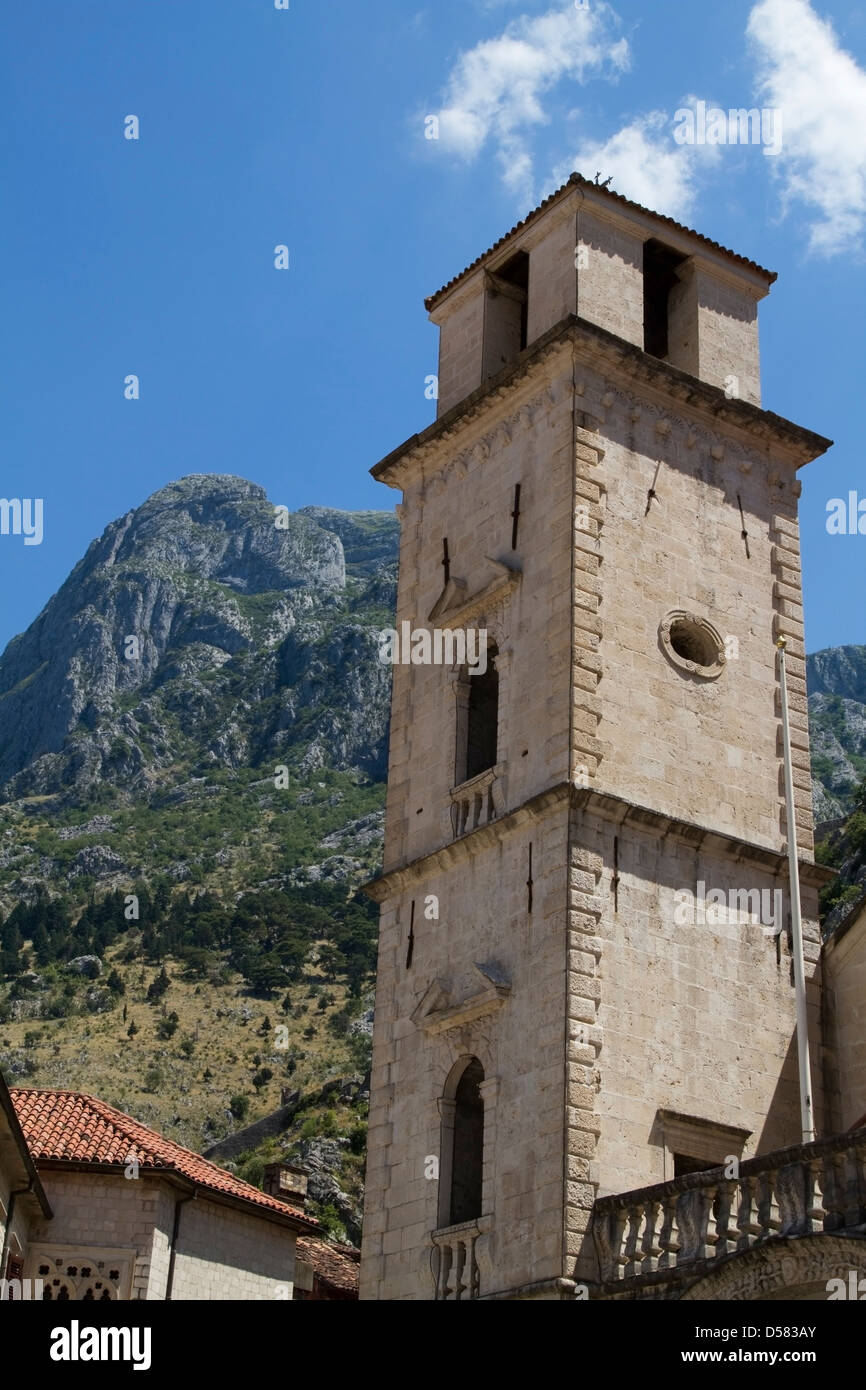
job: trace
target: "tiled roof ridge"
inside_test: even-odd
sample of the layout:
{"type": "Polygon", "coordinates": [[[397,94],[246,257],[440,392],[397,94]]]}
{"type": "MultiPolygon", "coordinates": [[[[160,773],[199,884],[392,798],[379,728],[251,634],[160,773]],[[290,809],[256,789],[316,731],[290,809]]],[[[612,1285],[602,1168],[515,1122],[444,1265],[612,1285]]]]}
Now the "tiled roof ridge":
{"type": "Polygon", "coordinates": [[[315,1231],[318,1225],[314,1218],[305,1215],[216,1165],[204,1157],[151,1129],[133,1117],[90,1094],[67,1089],[12,1087],[10,1091],[26,1140],[35,1160],[104,1163],[123,1166],[133,1155],[144,1167],[171,1171],[213,1192],[235,1197],[271,1211],[294,1217],[315,1231]],[[70,1142],[58,1143],[57,1126],[62,1126],[63,1140],[71,1120],[76,1122],[70,1142]],[[88,1132],[88,1121],[96,1124],[100,1131],[98,1137],[88,1132]],[[82,1141],[90,1147],[81,1153],[82,1141]],[[127,1153],[117,1153],[118,1146],[124,1148],[127,1153]]]}
{"type": "Polygon", "coordinates": [[[311,1264],[318,1277],[338,1290],[357,1292],[359,1277],[360,1252],[354,1247],[341,1243],[326,1240],[317,1236],[298,1236],[297,1253],[299,1258],[311,1264]]]}
{"type": "Polygon", "coordinates": [[[536,207],[467,266],[433,294],[424,299],[425,306],[429,312],[454,287],[517,233],[536,220],[542,212],[572,187],[582,187],[591,188],[622,205],[640,212],[691,236],[725,256],[765,277],[772,283],[777,279],[777,273],[768,270],[750,258],[734,251],[693,228],[667,215],[655,211],[609,188],[605,188],[575,171],[569,177],[565,183],[551,193],[536,207]]]}

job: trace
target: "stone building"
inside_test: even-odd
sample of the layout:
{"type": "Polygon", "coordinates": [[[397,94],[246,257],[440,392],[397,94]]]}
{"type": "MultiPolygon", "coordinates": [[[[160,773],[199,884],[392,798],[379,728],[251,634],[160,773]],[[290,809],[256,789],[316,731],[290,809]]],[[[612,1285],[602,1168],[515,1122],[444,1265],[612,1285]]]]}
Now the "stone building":
{"type": "Polygon", "coordinates": [[[426,303],[440,331],[438,419],[375,466],[374,477],[402,491],[397,630],[413,636],[394,670],[384,872],[368,889],[381,905],[361,1299],[639,1297],[810,1296],[843,1266],[864,1269],[864,1135],[841,1134],[865,1105],[863,1059],[844,1081],[850,1035],[864,1036],[854,991],[836,984],[837,1067],[825,1065],[817,897],[829,872],[814,863],[798,526],[799,469],[827,449],[829,441],[761,408],[757,308],[776,276],[692,230],[576,176],[426,303]],[[776,640],[786,643],[818,1144],[801,1146],[776,640]],[[486,660],[470,666],[450,633],[485,635],[486,660]]]}
{"type": "Polygon", "coordinates": [[[256,1188],[91,1096],[68,1091],[8,1089],[0,1076],[0,1236],[5,1279],[22,1281],[25,1296],[54,1300],[290,1300],[293,1296],[298,1236],[309,1241],[304,1253],[304,1283],[312,1283],[306,1268],[319,1262],[318,1223],[304,1214],[294,1181],[276,1181],[275,1195],[256,1188]]]}

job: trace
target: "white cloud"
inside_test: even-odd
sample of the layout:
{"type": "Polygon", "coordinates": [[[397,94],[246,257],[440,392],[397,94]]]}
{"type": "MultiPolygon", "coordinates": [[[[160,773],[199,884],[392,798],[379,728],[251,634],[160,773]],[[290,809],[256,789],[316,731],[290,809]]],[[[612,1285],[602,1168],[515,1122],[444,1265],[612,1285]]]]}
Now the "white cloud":
{"type": "Polygon", "coordinates": [[[590,75],[613,76],[629,67],[629,52],[626,40],[615,35],[616,17],[608,5],[596,2],[591,8],[578,8],[569,0],[566,4],[534,18],[524,15],[510,22],[500,36],[486,40],[460,55],[449,78],[439,116],[439,138],[442,146],[471,163],[490,140],[494,143],[505,183],[514,194],[527,198],[532,196],[533,160],[528,133],[549,121],[543,99],[563,79],[582,82],[590,75]]]}
{"type": "Polygon", "coordinates": [[[818,16],[807,0],[759,0],[750,13],[747,32],[757,55],[760,99],[782,111],[783,146],[780,153],[772,162],[772,172],[781,180],[785,202],[801,201],[818,213],[810,228],[811,248],[828,256],[854,248],[861,239],[866,221],[866,73],[840,45],[831,24],[818,16]]]}
{"type": "Polygon", "coordinates": [[[681,220],[687,218],[693,207],[697,193],[695,182],[699,161],[715,160],[718,151],[675,145],[670,135],[670,117],[664,112],[653,112],[637,118],[604,141],[586,141],[577,149],[573,160],[556,168],[554,182],[558,186],[574,168],[590,179],[600,172],[602,181],[612,177],[612,190],[656,211],[681,220]]]}

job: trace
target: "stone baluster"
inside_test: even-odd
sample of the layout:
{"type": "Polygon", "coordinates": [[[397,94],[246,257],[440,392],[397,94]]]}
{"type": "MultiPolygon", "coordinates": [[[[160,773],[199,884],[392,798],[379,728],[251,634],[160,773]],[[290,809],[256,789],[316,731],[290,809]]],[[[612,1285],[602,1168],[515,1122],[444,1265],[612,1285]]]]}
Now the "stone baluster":
{"type": "Polygon", "coordinates": [[[628,1223],[623,1255],[623,1277],[627,1278],[637,1276],[640,1272],[640,1236],[643,1218],[643,1206],[633,1205],[628,1208],[627,1217],[628,1223]]]}
{"type": "Polygon", "coordinates": [[[759,1188],[761,1195],[759,1206],[760,1218],[765,1238],[777,1234],[781,1227],[781,1218],[777,1195],[777,1172],[774,1168],[760,1175],[759,1188]]]}
{"type": "Polygon", "coordinates": [[[615,1213],[595,1211],[592,1218],[591,1232],[596,1251],[601,1281],[605,1282],[616,1277],[616,1270],[614,1256],[611,1241],[611,1237],[615,1222],[615,1213]]]}
{"type": "Polygon", "coordinates": [[[666,1197],[663,1204],[663,1212],[659,1240],[662,1251],[659,1261],[659,1269],[671,1269],[676,1267],[681,1246],[677,1216],[677,1195],[673,1194],[666,1197]]]}
{"type": "Polygon", "coordinates": [[[450,1243],[437,1246],[439,1258],[437,1280],[437,1299],[447,1300],[451,1295],[451,1279],[452,1249],[450,1243]]]}
{"type": "Polygon", "coordinates": [[[704,1259],[712,1260],[718,1256],[718,1216],[717,1209],[721,1191],[721,1184],[714,1183],[701,1190],[701,1196],[704,1208],[703,1227],[704,1259]]]}
{"type": "Polygon", "coordinates": [[[469,1298],[475,1299],[479,1296],[480,1286],[480,1272],[476,1258],[476,1243],[477,1237],[473,1235],[469,1243],[468,1252],[468,1259],[469,1277],[467,1286],[469,1298]]]}
{"type": "Polygon", "coordinates": [[[712,1246],[707,1244],[708,1220],[710,1205],[703,1190],[699,1188],[692,1188],[680,1194],[677,1205],[677,1216],[682,1242],[679,1261],[684,1262],[709,1258],[712,1254],[712,1246]]]}
{"type": "Polygon", "coordinates": [[[466,1246],[463,1239],[458,1239],[454,1241],[453,1254],[453,1296],[456,1301],[461,1300],[466,1286],[465,1279],[466,1246]]]}
{"type": "Polygon", "coordinates": [[[836,1153],[830,1153],[825,1160],[825,1177],[824,1198],[828,1211],[825,1229],[831,1232],[844,1227],[845,1213],[845,1167],[843,1157],[836,1153]]]}
{"type": "Polygon", "coordinates": [[[778,1170],[775,1187],[780,1220],[779,1233],[786,1236],[801,1235],[807,1231],[807,1218],[806,1213],[807,1201],[806,1184],[808,1168],[800,1162],[785,1165],[778,1170]]]}
{"type": "Polygon", "coordinates": [[[736,1247],[741,1251],[750,1248],[762,1234],[762,1226],[759,1219],[758,1206],[756,1198],[756,1178],[749,1177],[741,1180],[741,1195],[737,1223],[737,1229],[741,1233],[736,1247]]]}
{"type": "Polygon", "coordinates": [[[624,1208],[619,1208],[610,1214],[609,1219],[611,1262],[609,1277],[613,1279],[620,1279],[624,1277],[624,1270],[627,1257],[625,1251],[628,1214],[624,1208]]]}
{"type": "Polygon", "coordinates": [[[715,1230],[715,1254],[716,1258],[732,1253],[737,1249],[739,1234],[735,1219],[738,1201],[739,1185],[736,1180],[726,1180],[719,1183],[714,1204],[715,1230]]]}
{"type": "Polygon", "coordinates": [[[645,1223],[642,1244],[643,1257],[640,1263],[639,1273],[643,1274],[654,1273],[659,1267],[659,1259],[663,1252],[663,1248],[659,1240],[659,1217],[663,1210],[662,1204],[649,1198],[645,1207],[645,1223]]]}
{"type": "Polygon", "coordinates": [[[811,1233],[820,1233],[824,1231],[828,1214],[824,1199],[825,1175],[824,1177],[825,1164],[821,1158],[810,1160],[807,1166],[805,1204],[805,1230],[811,1233]]]}

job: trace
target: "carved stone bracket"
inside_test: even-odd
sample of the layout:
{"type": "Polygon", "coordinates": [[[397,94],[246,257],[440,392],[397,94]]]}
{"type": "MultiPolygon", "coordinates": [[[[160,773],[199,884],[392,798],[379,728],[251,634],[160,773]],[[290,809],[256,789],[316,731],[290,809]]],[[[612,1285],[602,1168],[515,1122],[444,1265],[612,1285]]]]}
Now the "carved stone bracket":
{"type": "Polygon", "coordinates": [[[512,984],[494,962],[476,963],[474,968],[483,983],[483,988],[467,995],[460,1001],[453,1001],[450,983],[440,979],[434,980],[425,992],[411,1016],[412,1021],[419,1029],[432,1036],[467,1024],[499,1010],[511,992],[512,984]]]}
{"type": "Polygon", "coordinates": [[[488,556],[486,560],[495,572],[481,588],[468,595],[466,581],[455,578],[449,580],[428,616],[428,622],[433,622],[446,617],[449,623],[457,625],[464,624],[477,615],[485,608],[502,601],[516,588],[522,577],[522,570],[488,556]]]}

